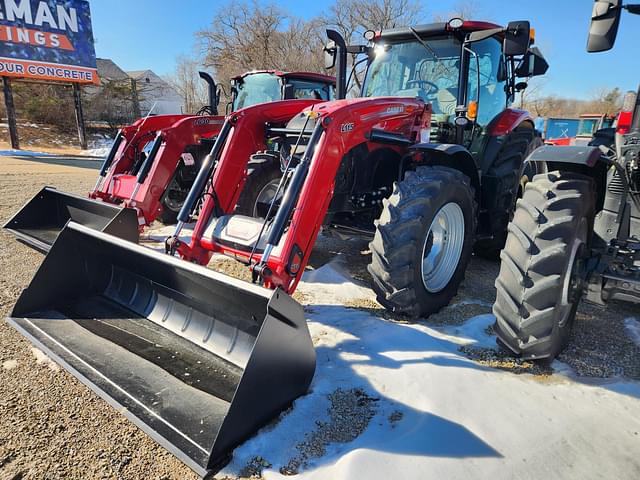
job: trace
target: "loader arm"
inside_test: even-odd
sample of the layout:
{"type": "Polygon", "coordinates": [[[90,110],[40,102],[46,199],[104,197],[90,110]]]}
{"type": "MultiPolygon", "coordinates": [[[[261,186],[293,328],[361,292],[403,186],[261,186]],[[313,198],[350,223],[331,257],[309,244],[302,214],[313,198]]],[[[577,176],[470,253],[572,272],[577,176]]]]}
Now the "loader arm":
{"type": "MultiPolygon", "coordinates": [[[[306,264],[333,196],[336,173],[345,155],[354,147],[365,144],[372,150],[386,145],[373,143],[368,139],[372,131],[384,131],[396,133],[414,142],[422,125],[429,125],[430,118],[422,118],[429,108],[419,99],[377,98],[373,99],[358,99],[316,104],[308,102],[303,114],[315,117],[315,129],[321,129],[320,134],[311,136],[318,142],[306,146],[311,160],[299,192],[284,191],[284,196],[290,195],[294,201],[293,216],[285,219],[287,230],[272,247],[271,252],[261,269],[264,285],[270,288],[281,287],[287,294],[294,291],[306,264]]],[[[211,236],[216,224],[236,222],[240,216],[228,215],[233,211],[243,184],[243,177],[250,155],[262,149],[264,122],[282,122],[298,113],[290,101],[277,106],[281,116],[266,118],[267,109],[259,106],[243,110],[230,134],[213,177],[212,188],[218,199],[218,205],[226,215],[219,218],[213,218],[214,195],[208,195],[194,231],[190,247],[179,249],[182,256],[189,260],[206,264],[213,252],[226,254],[256,265],[261,258],[253,247],[229,245],[211,236]]],[[[244,216],[243,222],[262,222],[262,219],[248,219],[244,216]]],[[[265,228],[264,238],[269,237],[265,228]]]]}
{"type": "MultiPolygon", "coordinates": [[[[161,144],[157,151],[153,150],[145,162],[149,162],[150,169],[144,178],[129,171],[131,167],[131,151],[123,153],[120,160],[122,164],[116,163],[110,173],[103,182],[99,193],[95,193],[93,198],[100,198],[111,202],[122,202],[127,206],[138,208],[140,225],[147,225],[153,222],[162,210],[161,201],[162,196],[173,177],[182,155],[188,146],[199,144],[202,139],[213,138],[218,134],[224,121],[221,116],[189,116],[182,118],[173,124],[160,130],[161,144]]],[[[136,142],[135,138],[145,141],[153,141],[154,137],[149,136],[150,133],[156,135],[150,127],[159,126],[159,122],[145,125],[145,133],[138,132],[131,143],[131,149],[138,148],[140,141],[136,142]]]]}
{"type": "Polygon", "coordinates": [[[89,198],[103,198],[107,193],[108,186],[112,176],[129,171],[135,158],[135,151],[147,137],[153,140],[154,132],[167,128],[179,121],[188,117],[184,115],[162,115],[142,118],[130,125],[123,127],[119,132],[122,139],[119,143],[114,156],[109,165],[103,165],[104,175],[102,175],[95,187],[89,194],[89,198]]]}

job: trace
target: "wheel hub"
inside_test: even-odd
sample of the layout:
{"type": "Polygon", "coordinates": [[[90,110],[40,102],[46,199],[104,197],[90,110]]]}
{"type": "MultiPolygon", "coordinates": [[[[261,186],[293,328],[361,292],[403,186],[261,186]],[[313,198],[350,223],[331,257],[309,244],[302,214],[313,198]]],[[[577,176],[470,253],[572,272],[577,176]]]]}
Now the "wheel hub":
{"type": "Polygon", "coordinates": [[[441,207],[435,215],[427,232],[422,253],[421,271],[423,284],[426,290],[432,293],[437,293],[445,288],[455,273],[463,250],[465,230],[465,223],[463,211],[458,204],[451,202],[441,207]]]}

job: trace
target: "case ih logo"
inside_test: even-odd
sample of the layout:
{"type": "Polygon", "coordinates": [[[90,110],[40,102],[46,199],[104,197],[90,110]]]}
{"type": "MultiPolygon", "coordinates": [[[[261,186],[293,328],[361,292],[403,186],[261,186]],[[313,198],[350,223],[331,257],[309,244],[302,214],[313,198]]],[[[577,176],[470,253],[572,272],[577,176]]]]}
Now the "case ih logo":
{"type": "Polygon", "coordinates": [[[395,105],[397,106],[391,106],[387,108],[385,113],[388,114],[395,114],[404,113],[404,106],[400,105],[395,105]]]}
{"type": "Polygon", "coordinates": [[[341,132],[344,133],[350,132],[354,129],[355,125],[355,123],[353,122],[348,122],[350,123],[345,123],[341,125],[341,132]]]}
{"type": "Polygon", "coordinates": [[[88,0],[0,0],[0,75],[8,76],[82,83],[98,83],[90,13],[88,0]]]}

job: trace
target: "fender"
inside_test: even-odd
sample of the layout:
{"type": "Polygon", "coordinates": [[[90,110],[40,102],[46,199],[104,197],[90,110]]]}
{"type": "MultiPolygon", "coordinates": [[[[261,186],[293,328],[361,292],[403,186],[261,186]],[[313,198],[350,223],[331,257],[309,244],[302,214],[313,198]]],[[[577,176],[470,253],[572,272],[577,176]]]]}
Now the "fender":
{"type": "Polygon", "coordinates": [[[506,109],[494,118],[489,124],[487,128],[488,136],[484,150],[484,155],[479,159],[481,172],[486,173],[495,160],[502,147],[505,140],[514,130],[525,122],[529,122],[533,131],[535,131],[534,120],[527,111],[518,109],[506,109]]]}
{"type": "Polygon", "coordinates": [[[488,127],[489,135],[494,137],[508,135],[522,123],[525,121],[530,121],[533,127],[534,121],[528,111],[517,109],[513,109],[509,108],[500,113],[497,117],[492,120],[488,127]]]}
{"type": "Polygon", "coordinates": [[[582,166],[595,167],[602,154],[598,147],[590,146],[559,146],[545,145],[533,151],[525,161],[528,162],[546,162],[582,165],[582,166]]]}
{"type": "Polygon", "coordinates": [[[472,185],[475,191],[476,199],[480,200],[481,185],[480,180],[480,175],[477,163],[471,153],[463,146],[456,144],[446,144],[420,143],[411,147],[410,151],[423,154],[424,160],[426,164],[447,166],[457,169],[469,177],[472,185]]]}

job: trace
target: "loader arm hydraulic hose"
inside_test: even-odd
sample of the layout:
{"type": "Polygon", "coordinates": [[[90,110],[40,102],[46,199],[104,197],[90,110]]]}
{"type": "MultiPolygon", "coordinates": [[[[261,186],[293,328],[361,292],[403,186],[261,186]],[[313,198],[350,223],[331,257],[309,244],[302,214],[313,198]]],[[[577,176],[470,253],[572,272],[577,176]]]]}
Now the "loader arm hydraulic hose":
{"type": "Polygon", "coordinates": [[[261,266],[265,266],[274,247],[278,245],[284,232],[306,179],[315,148],[323,132],[322,122],[318,121],[315,127],[303,156],[296,168],[290,183],[286,190],[280,206],[275,217],[266,242],[266,246],[260,261],[261,266]]]}

